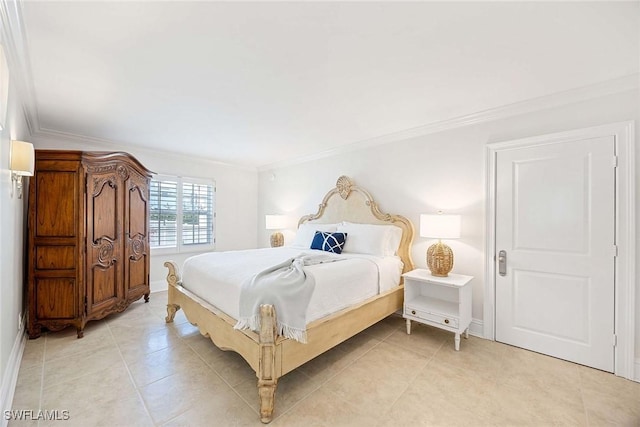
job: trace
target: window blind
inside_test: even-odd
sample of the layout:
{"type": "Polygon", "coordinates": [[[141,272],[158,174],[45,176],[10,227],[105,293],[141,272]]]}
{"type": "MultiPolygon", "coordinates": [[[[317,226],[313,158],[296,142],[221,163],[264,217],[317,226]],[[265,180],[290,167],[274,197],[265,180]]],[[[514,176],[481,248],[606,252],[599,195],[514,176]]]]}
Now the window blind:
{"type": "Polygon", "coordinates": [[[150,243],[152,248],[174,248],[179,252],[185,247],[194,247],[198,245],[212,247],[215,242],[215,184],[212,180],[193,179],[178,177],[159,177],[151,181],[150,190],[150,243]]]}
{"type": "Polygon", "coordinates": [[[177,229],[178,185],[177,181],[161,180],[152,180],[150,187],[150,243],[152,247],[168,247],[177,246],[177,229]]]}
{"type": "Polygon", "coordinates": [[[184,245],[207,244],[213,243],[213,189],[212,185],[206,184],[200,184],[185,182],[182,187],[183,190],[182,195],[183,206],[182,215],[182,242],[184,245]]]}

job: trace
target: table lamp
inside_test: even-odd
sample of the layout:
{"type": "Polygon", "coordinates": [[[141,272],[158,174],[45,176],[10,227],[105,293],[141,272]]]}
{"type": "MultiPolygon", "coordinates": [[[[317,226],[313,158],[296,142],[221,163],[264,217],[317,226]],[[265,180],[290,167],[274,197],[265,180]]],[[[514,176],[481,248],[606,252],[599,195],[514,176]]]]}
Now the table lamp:
{"type": "Polygon", "coordinates": [[[427,265],[433,276],[443,277],[447,277],[453,266],[454,260],[454,256],[451,248],[442,242],[441,239],[454,239],[460,237],[460,229],[461,219],[460,215],[444,215],[440,210],[437,215],[427,214],[420,215],[420,237],[438,238],[438,242],[430,246],[427,251],[426,257],[427,265]]]}
{"type": "Polygon", "coordinates": [[[284,238],[283,233],[279,231],[286,227],[286,217],[283,215],[265,215],[265,228],[268,230],[278,230],[270,236],[270,243],[271,247],[279,247],[284,245],[284,238]]]}

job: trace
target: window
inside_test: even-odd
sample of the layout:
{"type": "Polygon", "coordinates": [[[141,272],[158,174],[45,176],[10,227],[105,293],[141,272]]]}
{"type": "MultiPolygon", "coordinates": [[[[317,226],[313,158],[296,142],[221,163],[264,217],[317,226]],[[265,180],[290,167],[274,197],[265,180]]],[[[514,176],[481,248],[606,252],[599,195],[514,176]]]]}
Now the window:
{"type": "Polygon", "coordinates": [[[150,186],[150,243],[151,247],[177,247],[177,216],[178,194],[178,182],[166,180],[152,180],[150,186]]]}
{"type": "Polygon", "coordinates": [[[214,230],[215,212],[215,185],[213,181],[178,177],[159,177],[151,181],[150,190],[150,239],[151,247],[155,249],[171,249],[178,252],[194,250],[208,250],[212,248],[215,242],[214,230]]]}

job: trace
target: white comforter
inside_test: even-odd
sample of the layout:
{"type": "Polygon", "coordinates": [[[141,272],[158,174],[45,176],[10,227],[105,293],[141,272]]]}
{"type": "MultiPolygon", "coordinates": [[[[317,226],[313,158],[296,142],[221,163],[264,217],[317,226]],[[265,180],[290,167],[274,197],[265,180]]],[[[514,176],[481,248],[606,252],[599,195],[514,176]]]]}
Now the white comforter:
{"type": "MultiPolygon", "coordinates": [[[[352,305],[399,285],[402,268],[402,263],[398,257],[378,257],[369,255],[351,254],[336,255],[322,252],[335,257],[345,258],[346,261],[314,265],[305,267],[306,274],[313,274],[316,285],[306,313],[306,319],[308,323],[352,305]]],[[[239,305],[241,285],[261,271],[304,253],[317,253],[318,251],[282,247],[250,250],[206,253],[189,258],[184,263],[182,277],[182,285],[189,290],[235,319],[239,319],[239,305]]]]}

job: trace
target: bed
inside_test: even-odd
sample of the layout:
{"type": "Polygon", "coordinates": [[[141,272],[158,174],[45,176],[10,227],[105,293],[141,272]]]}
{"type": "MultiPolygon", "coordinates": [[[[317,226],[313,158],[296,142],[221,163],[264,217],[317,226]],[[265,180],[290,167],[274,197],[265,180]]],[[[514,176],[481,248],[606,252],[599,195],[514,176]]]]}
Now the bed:
{"type": "MultiPolygon", "coordinates": [[[[166,323],[172,322],[177,310],[182,309],[189,322],[197,326],[201,334],[210,338],[219,349],[234,351],[241,355],[256,373],[261,422],[267,423],[272,420],[278,379],[298,367],[402,308],[404,285],[399,277],[396,285],[383,289],[378,293],[354,304],[306,323],[306,343],[278,334],[276,309],[273,305],[265,304],[259,306],[259,331],[233,329],[238,321],[227,311],[223,310],[207,301],[199,290],[193,291],[182,280],[176,264],[170,261],[164,264],[168,269],[168,298],[166,323]]],[[[400,261],[400,274],[414,269],[410,253],[414,232],[411,222],[406,217],[381,212],[368,191],[354,184],[350,178],[341,175],[334,187],[325,195],[316,213],[304,216],[299,221],[299,227],[312,227],[345,222],[353,224],[394,225],[401,230],[400,240],[395,254],[400,261]]]]}

